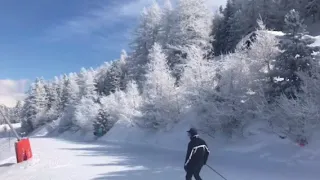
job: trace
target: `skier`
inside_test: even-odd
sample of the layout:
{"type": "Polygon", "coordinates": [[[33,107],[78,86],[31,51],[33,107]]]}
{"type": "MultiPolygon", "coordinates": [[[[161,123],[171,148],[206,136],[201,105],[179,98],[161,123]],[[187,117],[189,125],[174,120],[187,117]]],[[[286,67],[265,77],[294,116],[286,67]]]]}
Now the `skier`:
{"type": "Polygon", "coordinates": [[[196,180],[202,180],[200,176],[200,172],[202,168],[206,163],[210,152],[205,141],[199,137],[199,136],[196,129],[192,128],[188,131],[187,131],[190,138],[190,141],[188,145],[187,153],[186,155],[184,168],[186,172],[186,180],[191,180],[193,175],[194,176],[196,180]]]}

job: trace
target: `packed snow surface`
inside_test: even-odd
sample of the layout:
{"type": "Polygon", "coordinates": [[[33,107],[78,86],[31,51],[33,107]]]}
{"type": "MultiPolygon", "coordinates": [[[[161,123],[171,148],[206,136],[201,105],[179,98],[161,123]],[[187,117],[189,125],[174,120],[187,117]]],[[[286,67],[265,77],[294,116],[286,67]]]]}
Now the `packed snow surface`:
{"type": "MultiPolygon", "coordinates": [[[[183,165],[185,154],[185,146],[189,140],[185,137],[185,131],[181,133],[170,133],[166,132],[167,136],[162,136],[161,133],[152,135],[151,132],[138,133],[136,128],[124,126],[124,124],[118,123],[110,134],[97,141],[79,139],[75,140],[75,137],[80,137],[80,134],[65,133],[58,137],[54,137],[42,136],[35,134],[30,139],[34,156],[31,160],[18,164],[15,163],[15,157],[12,144],[9,146],[8,138],[1,138],[1,155],[4,151],[7,156],[0,156],[0,180],[20,180],[21,178],[31,180],[44,180],[48,179],[55,180],[67,179],[84,180],[90,180],[109,179],[113,180],[142,179],[150,180],[179,179],[184,179],[185,173],[183,169],[183,165]],[[170,148],[160,148],[161,146],[166,147],[172,146],[170,148]],[[144,135],[145,141],[142,140],[144,135]],[[145,136],[149,133],[149,137],[145,136]]],[[[211,155],[208,163],[229,180],[317,180],[320,174],[318,170],[319,164],[319,154],[317,154],[319,148],[310,146],[302,148],[285,140],[277,140],[271,136],[269,138],[265,137],[265,141],[259,141],[262,135],[255,134],[255,138],[250,138],[244,141],[239,141],[231,143],[219,144],[218,140],[207,140],[211,150],[211,155]]],[[[222,179],[207,167],[204,167],[202,173],[203,179],[222,179]]],[[[37,131],[41,134],[46,134],[42,131],[37,131]]],[[[314,142],[316,145],[320,142],[314,142]]],[[[252,133],[256,133],[252,129],[252,133]]]]}

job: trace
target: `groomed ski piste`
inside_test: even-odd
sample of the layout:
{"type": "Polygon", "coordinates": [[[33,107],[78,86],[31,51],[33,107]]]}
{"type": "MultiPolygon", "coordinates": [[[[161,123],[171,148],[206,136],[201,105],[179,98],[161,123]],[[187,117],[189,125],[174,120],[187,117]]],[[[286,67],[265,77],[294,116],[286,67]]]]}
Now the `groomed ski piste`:
{"type": "MultiPolygon", "coordinates": [[[[85,180],[98,180],[102,179],[119,180],[165,180],[185,179],[185,174],[183,167],[187,144],[189,140],[186,134],[187,123],[178,125],[168,132],[158,132],[144,131],[138,128],[130,126],[127,122],[119,121],[107,135],[97,140],[89,133],[67,131],[60,135],[47,126],[41,128],[34,132],[30,137],[34,158],[16,165],[14,150],[14,137],[8,138],[8,132],[3,132],[3,124],[0,128],[1,132],[0,147],[0,180],[60,180],[64,179],[85,180]]],[[[264,130],[263,124],[257,124],[245,130],[246,138],[228,140],[221,138],[213,138],[202,136],[208,143],[211,153],[208,164],[229,180],[318,180],[320,173],[320,140],[313,140],[309,145],[302,147],[286,139],[281,139],[276,135],[264,130]]],[[[206,166],[201,173],[204,180],[217,180],[222,179],[206,166]]],[[[15,124],[14,128],[19,128],[19,124],[15,124]]]]}

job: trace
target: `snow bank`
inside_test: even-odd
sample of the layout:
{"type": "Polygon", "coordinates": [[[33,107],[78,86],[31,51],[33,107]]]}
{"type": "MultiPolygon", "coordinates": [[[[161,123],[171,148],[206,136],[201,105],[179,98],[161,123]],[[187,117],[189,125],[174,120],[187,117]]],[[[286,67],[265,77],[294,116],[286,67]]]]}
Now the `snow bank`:
{"type": "Polygon", "coordinates": [[[273,35],[278,36],[284,36],[285,34],[281,31],[270,31],[268,30],[267,32],[273,35]]]}
{"type": "MultiPolygon", "coordinates": [[[[244,130],[244,137],[240,137],[231,139],[228,139],[223,136],[219,135],[217,137],[213,138],[200,134],[207,142],[209,147],[211,150],[213,159],[228,154],[235,156],[246,156],[272,162],[283,163],[284,165],[307,164],[319,164],[320,158],[320,140],[314,140],[311,145],[309,145],[302,147],[288,139],[282,139],[276,134],[268,130],[266,123],[259,122],[251,125],[244,130]]],[[[189,140],[186,132],[192,125],[194,121],[190,118],[181,122],[169,131],[157,131],[142,129],[138,127],[130,125],[125,121],[118,121],[115,125],[105,136],[98,140],[107,143],[108,141],[151,146],[164,148],[179,151],[185,151],[189,140]]]]}
{"type": "Polygon", "coordinates": [[[103,137],[98,140],[100,141],[110,141],[126,143],[135,144],[154,146],[160,147],[172,150],[185,150],[189,141],[186,131],[195,124],[195,116],[192,114],[187,114],[184,119],[177,124],[171,129],[166,131],[165,130],[161,131],[143,129],[128,123],[127,121],[123,120],[118,121],[110,131],[103,137]]]}
{"type": "Polygon", "coordinates": [[[126,121],[118,121],[110,131],[103,137],[98,140],[101,141],[109,141],[125,143],[134,144],[154,146],[157,146],[173,150],[182,150],[186,147],[188,142],[188,138],[186,133],[186,129],[177,131],[173,130],[166,132],[156,131],[143,129],[135,126],[128,125],[126,121]]]}
{"type": "Polygon", "coordinates": [[[320,46],[320,36],[310,36],[315,39],[315,42],[310,46],[320,46]]]}
{"type": "Polygon", "coordinates": [[[32,132],[29,136],[32,137],[40,137],[47,136],[51,134],[56,131],[59,123],[58,124],[58,120],[56,121],[54,121],[38,128],[32,132]]]}

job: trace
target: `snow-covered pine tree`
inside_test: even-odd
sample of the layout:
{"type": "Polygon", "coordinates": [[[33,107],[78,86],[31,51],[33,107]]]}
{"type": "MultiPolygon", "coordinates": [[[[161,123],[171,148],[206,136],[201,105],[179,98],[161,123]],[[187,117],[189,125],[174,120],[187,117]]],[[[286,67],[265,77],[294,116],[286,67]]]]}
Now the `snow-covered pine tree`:
{"type": "Polygon", "coordinates": [[[34,91],[35,85],[36,84],[32,83],[28,92],[27,93],[27,97],[25,98],[25,102],[23,107],[22,110],[22,114],[21,129],[26,133],[28,133],[34,130],[35,128],[34,124],[33,124],[32,120],[35,119],[38,112],[36,106],[34,102],[35,100],[35,96],[34,91]]]}
{"type": "Polygon", "coordinates": [[[52,106],[57,97],[57,95],[55,89],[53,88],[53,84],[50,82],[46,82],[44,85],[45,90],[46,94],[46,98],[47,104],[46,110],[47,112],[50,108],[51,109],[52,106]]]}
{"type": "Polygon", "coordinates": [[[45,113],[46,121],[46,122],[50,122],[57,119],[60,114],[59,110],[60,102],[60,101],[56,87],[57,87],[57,83],[56,85],[55,82],[48,82],[45,84],[46,94],[46,98],[48,102],[46,109],[46,115],[45,113]]]}
{"type": "Polygon", "coordinates": [[[63,88],[61,97],[61,101],[63,109],[62,108],[63,112],[67,106],[71,106],[76,104],[75,103],[79,100],[79,87],[77,83],[76,76],[75,74],[70,73],[69,76],[65,74],[63,77],[63,88]]]}
{"type": "Polygon", "coordinates": [[[273,117],[277,117],[276,120],[272,118],[272,122],[279,127],[281,127],[283,132],[292,140],[296,142],[307,141],[314,135],[313,133],[317,132],[320,126],[319,117],[320,119],[320,108],[319,110],[320,102],[320,82],[319,84],[320,74],[319,57],[316,57],[311,63],[311,72],[298,72],[297,74],[303,82],[301,88],[303,91],[303,93],[296,94],[297,98],[291,99],[283,95],[277,99],[277,106],[272,113],[273,117]]]}
{"type": "MultiPolygon", "coordinates": [[[[17,121],[17,118],[19,118],[18,120],[21,118],[17,117],[15,117],[14,110],[15,112],[15,107],[11,108],[13,107],[8,107],[4,105],[1,105],[0,103],[0,110],[3,114],[3,115],[8,118],[11,123],[16,123],[16,120],[18,123],[19,121],[17,121]]],[[[1,114],[0,117],[0,125],[2,124],[6,124],[6,122],[1,114]]]]}
{"type": "Polygon", "coordinates": [[[102,108],[100,108],[97,116],[93,124],[94,135],[99,137],[105,134],[109,131],[113,124],[110,124],[110,116],[107,111],[106,111],[102,108]]]}
{"type": "Polygon", "coordinates": [[[175,22],[174,10],[172,5],[171,0],[165,0],[164,5],[162,12],[162,14],[160,26],[160,36],[159,41],[162,43],[160,43],[164,49],[167,49],[169,44],[172,44],[172,37],[171,39],[172,33],[172,29],[175,22]]]}
{"type": "Polygon", "coordinates": [[[123,113],[126,108],[126,96],[124,92],[125,91],[118,90],[117,91],[107,96],[101,97],[99,101],[103,110],[103,111],[107,112],[110,116],[108,120],[108,126],[113,126],[114,123],[121,119],[122,120],[125,118],[124,113],[123,113]]]}
{"type": "Polygon", "coordinates": [[[75,104],[74,117],[72,121],[73,124],[81,128],[82,130],[87,131],[91,131],[92,129],[92,124],[96,117],[98,113],[100,106],[97,102],[97,97],[98,99],[94,78],[94,74],[95,76],[94,70],[87,70],[83,68],[78,76],[78,82],[80,90],[80,98],[81,98],[79,102],[75,104]]]}
{"type": "Polygon", "coordinates": [[[205,97],[205,93],[209,93],[215,90],[215,86],[216,66],[213,61],[209,61],[205,59],[203,55],[205,52],[200,47],[196,46],[191,46],[187,49],[189,53],[187,58],[188,62],[186,65],[184,73],[181,80],[182,84],[181,87],[183,90],[184,95],[184,99],[188,99],[188,104],[196,104],[196,106],[202,103],[203,98],[205,97]]]}
{"type": "Polygon", "coordinates": [[[144,103],[141,111],[144,115],[143,117],[145,120],[143,126],[151,128],[166,128],[177,120],[179,115],[179,111],[177,101],[177,89],[175,86],[175,79],[170,75],[170,71],[168,66],[166,57],[160,45],[157,42],[153,47],[149,55],[148,73],[146,75],[146,80],[144,86],[143,93],[144,103]]]}
{"type": "Polygon", "coordinates": [[[80,97],[82,97],[96,99],[96,93],[97,93],[95,85],[94,72],[91,70],[87,70],[84,68],[82,68],[78,76],[79,92],[80,97]]]}
{"type": "Polygon", "coordinates": [[[124,105],[122,109],[122,113],[125,118],[131,123],[133,123],[135,119],[141,115],[141,113],[140,109],[143,102],[142,96],[141,95],[139,91],[137,83],[134,81],[130,81],[129,83],[128,81],[127,87],[125,93],[125,101],[124,105]]]}
{"type": "Polygon", "coordinates": [[[17,101],[16,105],[13,109],[11,120],[12,123],[17,123],[21,122],[22,109],[23,105],[21,100],[20,100],[18,101],[17,101]]]}
{"type": "Polygon", "coordinates": [[[280,95],[278,94],[283,93],[289,97],[295,97],[295,93],[302,92],[301,86],[303,82],[301,80],[297,74],[299,72],[306,72],[310,71],[311,67],[311,62],[314,58],[313,52],[318,51],[319,47],[314,47],[308,46],[314,42],[312,39],[306,37],[306,27],[303,23],[303,21],[300,17],[299,13],[293,9],[285,16],[285,34],[284,39],[280,41],[280,50],[283,52],[277,57],[274,68],[273,76],[281,78],[283,79],[274,83],[275,91],[275,95],[280,95]]]}
{"type": "Polygon", "coordinates": [[[147,8],[144,8],[140,17],[140,21],[138,26],[134,34],[134,39],[132,45],[133,52],[129,60],[128,64],[130,77],[135,80],[136,80],[141,88],[144,80],[144,76],[146,72],[146,65],[148,62],[148,58],[149,50],[153,47],[154,43],[159,41],[161,37],[160,28],[162,13],[161,9],[156,1],[154,1],[153,5],[147,8]]]}
{"type": "MultiPolygon", "coordinates": [[[[247,52],[248,58],[248,63],[250,70],[251,77],[252,82],[261,82],[256,86],[250,88],[256,89],[261,87],[266,88],[268,87],[267,84],[272,84],[274,80],[271,74],[275,59],[280,53],[279,46],[278,48],[279,42],[279,38],[275,35],[269,32],[264,23],[263,23],[261,19],[257,20],[258,28],[255,32],[255,38],[247,52]]],[[[267,92],[270,91],[265,89],[267,92]]]]}
{"type": "Polygon", "coordinates": [[[37,102],[39,106],[39,110],[41,111],[45,111],[48,104],[48,99],[46,98],[47,96],[45,88],[45,83],[43,78],[37,78],[36,81],[36,88],[37,102]]]}
{"type": "Polygon", "coordinates": [[[188,53],[186,48],[192,45],[199,46],[207,52],[211,49],[210,43],[212,39],[210,31],[212,22],[212,12],[207,6],[204,0],[179,0],[177,7],[174,12],[175,16],[175,22],[172,28],[172,34],[171,36],[172,42],[169,47],[168,60],[169,65],[172,70],[174,76],[179,80],[183,72],[183,67],[187,62],[186,57],[188,53]]]}
{"type": "Polygon", "coordinates": [[[52,86],[54,93],[53,91],[54,97],[56,94],[56,100],[54,102],[56,103],[54,103],[52,108],[51,109],[55,111],[51,112],[54,114],[55,113],[57,117],[62,113],[62,94],[64,82],[63,84],[63,79],[64,78],[55,76],[53,82],[52,81],[53,86],[52,84],[53,88],[52,86]]]}
{"type": "MultiPolygon", "coordinates": [[[[284,20],[286,15],[290,10],[294,9],[299,12],[303,12],[305,6],[304,3],[306,1],[294,0],[281,0],[279,1],[274,1],[275,4],[276,2],[276,11],[273,13],[276,17],[277,21],[275,21],[275,23],[277,26],[277,30],[284,30],[284,26],[285,24],[284,20]]],[[[302,15],[301,18],[303,18],[302,15]]]]}
{"type": "Polygon", "coordinates": [[[127,62],[128,55],[127,54],[123,49],[121,54],[120,59],[107,63],[103,66],[97,71],[96,80],[96,84],[97,92],[101,95],[105,95],[107,96],[117,91],[118,90],[123,90],[126,88],[126,84],[128,80],[128,67],[129,69],[127,62]]]}
{"type": "Polygon", "coordinates": [[[62,109],[63,115],[59,124],[62,127],[71,125],[74,117],[75,108],[77,104],[79,101],[79,87],[77,83],[77,75],[73,73],[71,73],[68,75],[70,76],[64,75],[63,80],[64,78],[64,84],[61,97],[62,109]]]}
{"type": "Polygon", "coordinates": [[[79,86],[79,95],[80,97],[84,96],[85,86],[86,82],[85,82],[87,78],[87,68],[86,70],[83,66],[80,71],[80,73],[78,73],[78,79],[77,77],[78,82],[77,82],[79,86]]]}
{"type": "Polygon", "coordinates": [[[92,97],[93,96],[84,96],[75,106],[74,114],[74,118],[72,119],[72,123],[80,128],[85,131],[91,131],[93,123],[97,116],[99,112],[100,106],[97,102],[96,103],[92,97]]]}
{"type": "Polygon", "coordinates": [[[104,64],[97,68],[95,78],[95,85],[98,95],[105,95],[105,79],[107,76],[108,70],[110,69],[111,65],[111,63],[109,62],[105,62],[104,64]]]}
{"type": "Polygon", "coordinates": [[[44,121],[43,123],[43,117],[47,107],[46,94],[43,80],[39,78],[37,78],[35,82],[31,84],[31,86],[28,92],[28,94],[23,107],[22,110],[22,125],[21,125],[23,130],[28,133],[30,132],[41,125],[45,123],[44,121]]]}

